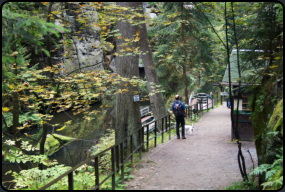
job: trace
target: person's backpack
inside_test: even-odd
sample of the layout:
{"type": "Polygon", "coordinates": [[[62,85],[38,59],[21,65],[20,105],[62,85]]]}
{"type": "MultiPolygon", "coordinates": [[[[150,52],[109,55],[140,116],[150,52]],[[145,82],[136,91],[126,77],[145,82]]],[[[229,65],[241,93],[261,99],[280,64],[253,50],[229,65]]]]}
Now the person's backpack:
{"type": "Polygon", "coordinates": [[[184,111],[183,113],[184,110],[181,102],[176,102],[175,104],[174,102],[173,111],[176,117],[177,116],[184,116],[184,111]]]}

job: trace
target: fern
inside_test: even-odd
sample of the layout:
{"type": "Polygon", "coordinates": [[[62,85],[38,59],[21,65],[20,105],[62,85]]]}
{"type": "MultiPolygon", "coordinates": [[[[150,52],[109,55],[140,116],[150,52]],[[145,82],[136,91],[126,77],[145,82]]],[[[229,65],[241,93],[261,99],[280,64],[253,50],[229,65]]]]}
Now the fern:
{"type": "Polygon", "coordinates": [[[262,164],[258,167],[253,170],[250,174],[251,175],[260,175],[265,172],[265,176],[266,182],[262,183],[261,186],[263,186],[263,189],[277,190],[281,188],[283,184],[283,147],[277,151],[281,152],[279,153],[281,154],[276,154],[277,159],[271,164],[262,164]]]}

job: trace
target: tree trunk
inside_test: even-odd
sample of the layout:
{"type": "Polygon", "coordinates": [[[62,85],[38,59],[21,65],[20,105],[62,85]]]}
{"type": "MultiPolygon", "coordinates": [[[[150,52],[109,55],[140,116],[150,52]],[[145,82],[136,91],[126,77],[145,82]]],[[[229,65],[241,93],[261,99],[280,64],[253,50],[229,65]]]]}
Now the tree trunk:
{"type": "MultiPolygon", "coordinates": [[[[131,85],[129,82],[126,81],[118,86],[118,89],[128,89],[128,92],[124,93],[117,93],[116,98],[116,119],[115,138],[116,144],[120,143],[123,140],[128,136],[135,130],[141,127],[140,106],[139,102],[134,102],[133,96],[137,95],[139,90],[138,85],[136,86],[131,85]],[[137,91],[136,94],[133,93],[137,91]]],[[[134,76],[139,76],[139,66],[138,68],[139,59],[138,55],[134,56],[118,56],[116,59],[116,70],[118,74],[122,77],[127,78],[131,78],[134,76]]],[[[138,26],[133,26],[127,22],[123,22],[121,20],[117,22],[117,29],[119,29],[121,34],[121,38],[116,38],[116,50],[119,54],[121,49],[126,49],[126,46],[119,47],[124,43],[126,38],[132,39],[138,29],[138,26]]],[[[131,8],[137,8],[139,2],[117,2],[118,7],[119,6],[131,8]]],[[[138,133],[133,136],[134,144],[135,149],[138,145],[138,133]]],[[[139,45],[137,42],[132,42],[132,45],[128,45],[132,50],[139,45]]]]}
{"type": "Polygon", "coordinates": [[[188,100],[190,100],[188,98],[187,83],[186,68],[185,63],[186,65],[185,54],[185,44],[184,29],[184,25],[185,25],[183,21],[183,14],[182,16],[183,10],[183,2],[181,2],[181,17],[182,23],[181,27],[182,37],[182,45],[183,43],[182,51],[183,61],[182,68],[183,66],[183,78],[185,89],[184,87],[185,100],[185,104],[188,104],[188,100]]]}
{"type": "MultiPolygon", "coordinates": [[[[147,53],[145,55],[141,54],[144,67],[146,78],[148,82],[147,89],[148,87],[148,92],[150,93],[155,89],[151,87],[150,83],[154,83],[159,86],[159,83],[153,60],[152,52],[149,45],[148,40],[146,25],[145,23],[139,25],[140,37],[139,44],[140,42],[140,49],[143,53],[147,53]]],[[[150,102],[152,111],[155,119],[158,119],[167,115],[168,113],[164,100],[162,92],[158,93],[153,94],[155,95],[150,96],[150,102]]],[[[159,123],[158,125],[158,131],[162,130],[161,129],[161,127],[159,123]]],[[[140,10],[139,13],[143,15],[143,10],[140,10]]],[[[143,7],[142,6],[142,2],[139,2],[139,6],[143,7]]],[[[140,20],[145,20],[145,18],[140,18],[140,20]]]]}

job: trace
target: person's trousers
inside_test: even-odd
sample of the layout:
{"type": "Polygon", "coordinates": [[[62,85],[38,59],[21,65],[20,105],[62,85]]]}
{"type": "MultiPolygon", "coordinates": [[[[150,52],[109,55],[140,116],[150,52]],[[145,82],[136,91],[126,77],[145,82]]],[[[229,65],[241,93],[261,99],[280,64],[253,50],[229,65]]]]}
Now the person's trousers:
{"type": "Polygon", "coordinates": [[[180,137],[179,126],[181,123],[182,131],[182,137],[186,136],[185,135],[185,120],[183,116],[176,116],[176,131],[177,137],[180,137]]]}

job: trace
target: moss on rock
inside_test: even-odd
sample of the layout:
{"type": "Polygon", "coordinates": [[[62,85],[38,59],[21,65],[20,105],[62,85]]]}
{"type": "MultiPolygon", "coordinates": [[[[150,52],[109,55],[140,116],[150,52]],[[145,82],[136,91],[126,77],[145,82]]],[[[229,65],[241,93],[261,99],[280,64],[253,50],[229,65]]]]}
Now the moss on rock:
{"type": "Polygon", "coordinates": [[[272,131],[279,131],[281,134],[283,138],[283,98],[276,106],[274,111],[273,112],[273,113],[269,121],[269,126],[272,131]]]}

